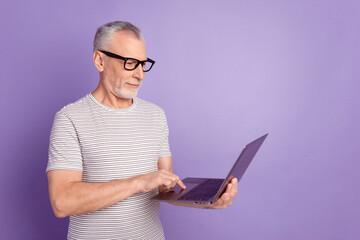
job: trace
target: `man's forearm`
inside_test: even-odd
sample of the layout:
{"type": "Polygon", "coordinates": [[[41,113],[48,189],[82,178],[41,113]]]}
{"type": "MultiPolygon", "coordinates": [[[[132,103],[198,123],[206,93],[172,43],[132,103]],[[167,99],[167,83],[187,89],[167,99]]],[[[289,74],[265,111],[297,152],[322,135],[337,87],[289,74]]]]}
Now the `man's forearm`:
{"type": "Polygon", "coordinates": [[[131,196],[139,192],[136,178],[131,178],[127,179],[115,180],[105,183],[96,183],[76,182],[68,183],[60,196],[55,200],[53,208],[57,217],[63,217],[91,212],[110,206],[131,196]]]}
{"type": "Polygon", "coordinates": [[[157,171],[152,172],[132,177],[127,179],[115,180],[105,183],[87,183],[81,181],[82,173],[77,171],[56,170],[48,172],[49,186],[49,191],[52,207],[56,216],[61,218],[66,216],[82,214],[95,211],[110,206],[131,196],[137,193],[152,191],[161,187],[169,188],[179,184],[180,187],[185,188],[185,186],[178,176],[170,172],[162,169],[157,171]]]}

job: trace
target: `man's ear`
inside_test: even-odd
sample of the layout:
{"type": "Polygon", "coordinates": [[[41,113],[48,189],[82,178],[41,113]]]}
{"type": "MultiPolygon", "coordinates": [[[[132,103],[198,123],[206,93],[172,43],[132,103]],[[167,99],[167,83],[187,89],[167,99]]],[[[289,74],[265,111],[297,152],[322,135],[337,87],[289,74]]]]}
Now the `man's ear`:
{"type": "Polygon", "coordinates": [[[94,51],[93,56],[93,61],[95,66],[98,71],[99,72],[103,72],[104,68],[104,60],[101,55],[98,51],[94,51]]]}

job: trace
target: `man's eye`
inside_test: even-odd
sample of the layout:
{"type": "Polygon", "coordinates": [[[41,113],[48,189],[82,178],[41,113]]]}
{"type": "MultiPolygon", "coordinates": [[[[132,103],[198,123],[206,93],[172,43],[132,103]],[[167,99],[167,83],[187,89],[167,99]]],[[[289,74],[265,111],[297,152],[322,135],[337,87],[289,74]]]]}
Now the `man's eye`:
{"type": "Polygon", "coordinates": [[[126,63],[126,65],[131,66],[133,66],[137,64],[137,61],[133,60],[128,60],[126,63]]]}

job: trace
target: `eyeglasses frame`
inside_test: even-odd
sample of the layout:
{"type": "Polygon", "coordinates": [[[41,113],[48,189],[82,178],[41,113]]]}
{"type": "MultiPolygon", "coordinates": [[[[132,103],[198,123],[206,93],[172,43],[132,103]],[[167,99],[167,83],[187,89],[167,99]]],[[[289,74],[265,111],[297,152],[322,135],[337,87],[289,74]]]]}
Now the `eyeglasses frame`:
{"type": "Polygon", "coordinates": [[[124,61],[124,69],[128,71],[132,71],[136,69],[141,63],[143,72],[149,72],[152,68],[155,63],[155,61],[149,58],[146,58],[148,59],[142,61],[137,59],[128,57],[124,57],[120,55],[108,51],[102,50],[97,50],[103,53],[109,57],[122,60],[124,61]],[[128,60],[133,60],[137,62],[134,68],[132,69],[126,68],[126,64],[128,60]],[[146,62],[150,62],[151,64],[150,68],[148,70],[144,70],[144,68],[143,67],[146,62]]]}

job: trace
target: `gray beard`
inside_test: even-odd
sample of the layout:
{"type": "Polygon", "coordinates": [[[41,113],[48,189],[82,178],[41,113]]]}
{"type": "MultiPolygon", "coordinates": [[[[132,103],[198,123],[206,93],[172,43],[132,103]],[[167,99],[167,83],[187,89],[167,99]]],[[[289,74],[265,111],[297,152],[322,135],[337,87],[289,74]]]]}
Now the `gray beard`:
{"type": "Polygon", "coordinates": [[[117,89],[116,92],[115,92],[118,97],[126,99],[131,99],[136,97],[138,93],[138,90],[134,91],[129,91],[125,89],[126,90],[122,89],[117,89]]]}

